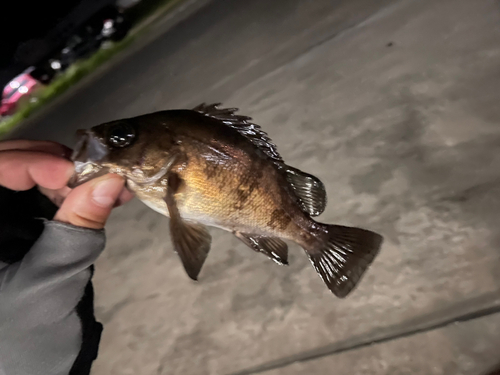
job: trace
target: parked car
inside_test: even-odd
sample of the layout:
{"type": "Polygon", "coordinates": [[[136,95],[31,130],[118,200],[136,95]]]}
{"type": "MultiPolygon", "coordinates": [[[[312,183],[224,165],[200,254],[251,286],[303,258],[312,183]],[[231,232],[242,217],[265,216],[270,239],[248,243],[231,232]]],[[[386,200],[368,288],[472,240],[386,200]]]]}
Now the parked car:
{"type": "Polygon", "coordinates": [[[59,61],[59,69],[63,71],[76,61],[83,58],[88,57],[94,53],[100,48],[102,41],[99,35],[94,35],[89,29],[88,31],[71,37],[66,46],[61,52],[58,59],[51,61],[51,68],[57,68],[57,64],[53,61],[59,61]]]}
{"type": "Polygon", "coordinates": [[[30,68],[9,82],[3,90],[1,99],[0,112],[0,116],[8,116],[14,114],[20,105],[27,102],[34,97],[33,94],[42,86],[31,74],[34,68],[30,68]]]}
{"type": "Polygon", "coordinates": [[[106,40],[119,41],[125,38],[131,27],[130,23],[126,20],[122,12],[114,6],[104,8],[93,16],[83,27],[70,37],[66,45],[62,50],[57,59],[51,60],[51,65],[52,69],[57,69],[64,70],[77,60],[88,57],[98,50],[106,40]]]}
{"type": "Polygon", "coordinates": [[[132,25],[128,19],[127,19],[122,11],[116,8],[108,10],[103,16],[108,17],[104,20],[101,34],[104,40],[108,39],[116,42],[124,39],[130,30],[132,25]]]}
{"type": "Polygon", "coordinates": [[[35,64],[36,68],[33,72],[33,77],[45,84],[50,83],[57,73],[65,70],[77,60],[88,57],[98,50],[104,42],[108,40],[116,42],[122,40],[128,33],[132,26],[121,9],[114,5],[103,6],[84,21],[79,27],[73,29],[71,34],[69,34],[61,45],[60,49],[52,52],[35,64]]]}

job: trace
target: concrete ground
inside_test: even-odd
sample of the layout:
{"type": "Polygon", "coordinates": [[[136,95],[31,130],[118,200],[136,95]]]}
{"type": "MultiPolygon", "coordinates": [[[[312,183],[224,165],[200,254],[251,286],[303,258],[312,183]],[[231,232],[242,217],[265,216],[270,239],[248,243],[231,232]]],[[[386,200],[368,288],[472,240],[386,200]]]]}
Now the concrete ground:
{"type": "Polygon", "coordinates": [[[255,374],[275,375],[312,374],[454,374],[481,375],[500,362],[500,6],[495,0],[319,0],[313,1],[223,0],[211,2],[176,25],[158,26],[156,34],[118,63],[22,127],[12,136],[56,140],[72,146],[74,130],[107,121],[168,108],[189,108],[201,102],[222,102],[252,116],[269,133],[287,162],[324,180],[330,202],[320,221],[362,226],[384,233],[384,248],[357,290],[344,300],[336,299],[321,282],[300,247],[290,245],[290,267],[281,267],[249,250],[232,235],[213,228],[213,248],[197,284],[188,279],[170,244],[167,220],[136,201],[116,211],[108,225],[108,247],[96,265],[95,283],[97,316],[105,325],[100,351],[92,374],[180,374],[184,375],[255,374]]]}

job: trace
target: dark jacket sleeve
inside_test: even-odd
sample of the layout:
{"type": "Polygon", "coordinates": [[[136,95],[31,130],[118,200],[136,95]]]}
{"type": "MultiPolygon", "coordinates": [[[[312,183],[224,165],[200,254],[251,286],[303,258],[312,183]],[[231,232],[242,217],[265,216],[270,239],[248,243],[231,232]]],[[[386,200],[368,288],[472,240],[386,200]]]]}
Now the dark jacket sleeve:
{"type": "Polygon", "coordinates": [[[0,225],[13,230],[0,230],[0,286],[0,374],[58,374],[89,375],[92,362],[96,357],[102,325],[95,321],[93,309],[92,265],[104,248],[105,240],[104,232],[76,227],[48,220],[57,210],[35,190],[19,194],[3,190],[0,194],[0,204],[4,207],[2,199],[10,195],[9,205],[25,196],[24,201],[18,205],[12,222],[2,209],[0,225]],[[39,202],[37,207],[22,207],[29,203],[39,202]]]}

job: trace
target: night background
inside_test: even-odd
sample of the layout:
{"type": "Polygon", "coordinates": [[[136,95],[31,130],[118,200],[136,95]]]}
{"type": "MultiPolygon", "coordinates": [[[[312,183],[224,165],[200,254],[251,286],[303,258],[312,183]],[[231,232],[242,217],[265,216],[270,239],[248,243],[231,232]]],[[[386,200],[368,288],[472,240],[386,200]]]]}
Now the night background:
{"type": "MultiPolygon", "coordinates": [[[[6,2],[3,6],[4,10],[0,14],[1,23],[0,25],[2,37],[0,43],[2,53],[0,55],[0,86],[3,87],[11,79],[18,74],[34,60],[38,57],[37,54],[41,54],[46,51],[43,45],[39,46],[33,45],[32,51],[23,51],[23,47],[30,41],[43,40],[52,30],[65,21],[70,14],[72,10],[76,9],[81,3],[89,3],[89,8],[92,1],[83,1],[68,0],[63,2],[50,0],[41,2],[39,1],[24,1],[9,1],[7,6],[6,2]],[[36,51],[38,46],[41,51],[36,51]]],[[[93,3],[101,3],[101,1],[93,1],[93,3]]]]}

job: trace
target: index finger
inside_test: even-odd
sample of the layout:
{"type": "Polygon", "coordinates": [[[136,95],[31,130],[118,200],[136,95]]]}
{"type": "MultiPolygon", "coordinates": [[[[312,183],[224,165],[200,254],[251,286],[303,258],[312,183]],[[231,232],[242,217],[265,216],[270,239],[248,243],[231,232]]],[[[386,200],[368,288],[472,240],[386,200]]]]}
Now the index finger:
{"type": "Polygon", "coordinates": [[[73,163],[67,160],[48,153],[33,151],[10,150],[6,151],[0,151],[0,185],[12,190],[27,190],[37,185],[50,189],[60,189],[66,185],[73,172],[73,163]]]}
{"type": "Polygon", "coordinates": [[[49,141],[40,141],[26,140],[22,139],[20,140],[16,140],[0,141],[0,151],[13,150],[27,150],[44,152],[60,156],[67,159],[71,156],[72,150],[64,145],[55,142],[49,141]]]}

